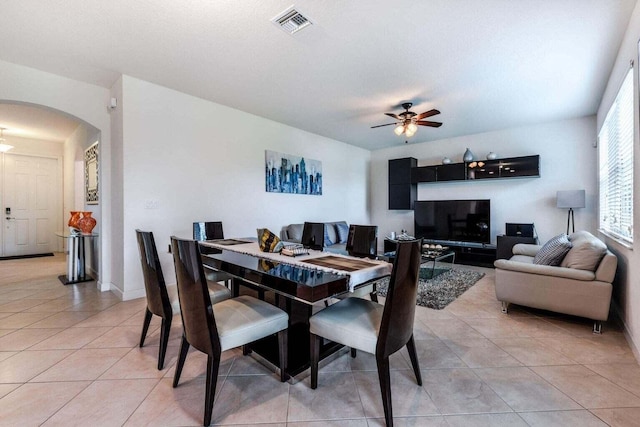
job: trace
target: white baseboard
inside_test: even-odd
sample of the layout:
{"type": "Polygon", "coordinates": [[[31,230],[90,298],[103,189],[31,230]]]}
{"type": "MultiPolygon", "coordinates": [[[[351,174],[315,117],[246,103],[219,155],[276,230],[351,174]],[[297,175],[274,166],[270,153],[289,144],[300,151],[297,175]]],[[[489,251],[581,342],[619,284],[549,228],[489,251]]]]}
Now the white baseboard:
{"type": "Polygon", "coordinates": [[[638,363],[640,363],[640,353],[639,348],[634,341],[633,336],[624,320],[623,316],[621,316],[621,310],[617,303],[613,302],[613,311],[621,325],[623,326],[623,333],[638,363]]]}

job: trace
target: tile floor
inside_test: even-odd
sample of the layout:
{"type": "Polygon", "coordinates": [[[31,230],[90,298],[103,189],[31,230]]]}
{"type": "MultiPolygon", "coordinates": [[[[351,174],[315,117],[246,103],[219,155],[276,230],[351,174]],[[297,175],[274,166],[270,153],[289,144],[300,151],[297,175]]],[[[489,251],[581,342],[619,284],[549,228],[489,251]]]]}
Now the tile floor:
{"type": "MultiPolygon", "coordinates": [[[[603,336],[592,335],[591,322],[513,307],[509,315],[503,315],[494,294],[494,275],[491,269],[482,269],[487,276],[444,310],[438,311],[418,307],[415,324],[415,334],[424,386],[417,386],[404,350],[392,358],[392,386],[395,426],[640,426],[640,368],[618,327],[605,323],[603,336]]],[[[0,262],[0,425],[199,426],[203,415],[205,358],[199,353],[190,353],[178,389],[170,387],[180,338],[180,316],[175,317],[165,370],[156,370],[159,322],[154,318],[145,348],[138,347],[145,300],[121,302],[111,293],[98,293],[94,282],[64,287],[56,277],[65,271],[64,257],[59,254],[54,257],[0,262]]],[[[278,377],[251,358],[234,351],[224,353],[212,422],[221,425],[259,425],[265,427],[371,427],[384,425],[374,358],[361,352],[355,360],[344,354],[321,369],[318,390],[310,390],[307,378],[294,384],[280,383],[278,377]]]]}

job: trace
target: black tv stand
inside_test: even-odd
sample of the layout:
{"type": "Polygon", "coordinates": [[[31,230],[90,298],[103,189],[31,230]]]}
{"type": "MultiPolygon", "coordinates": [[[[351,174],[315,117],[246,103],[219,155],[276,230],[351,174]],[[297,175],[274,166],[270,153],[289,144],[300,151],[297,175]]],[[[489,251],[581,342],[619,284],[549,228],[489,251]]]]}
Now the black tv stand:
{"type": "Polygon", "coordinates": [[[424,239],[424,244],[438,244],[450,247],[456,254],[456,263],[470,265],[494,268],[493,264],[496,259],[496,254],[497,250],[496,245],[483,243],[440,240],[424,239]]]}

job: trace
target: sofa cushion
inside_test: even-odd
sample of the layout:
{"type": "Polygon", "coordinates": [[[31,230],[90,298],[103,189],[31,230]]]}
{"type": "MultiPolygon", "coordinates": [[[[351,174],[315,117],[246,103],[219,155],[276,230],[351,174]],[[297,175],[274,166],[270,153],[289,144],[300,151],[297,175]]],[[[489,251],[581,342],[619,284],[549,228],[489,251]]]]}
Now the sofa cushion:
{"type": "Polygon", "coordinates": [[[605,244],[594,236],[587,232],[573,233],[570,237],[572,247],[568,252],[562,261],[561,266],[571,268],[592,271],[596,271],[602,259],[607,252],[607,248],[605,244]]]}
{"type": "Polygon", "coordinates": [[[324,228],[324,245],[325,247],[330,246],[336,243],[339,243],[336,228],[333,223],[325,223],[324,228]]]}
{"type": "Polygon", "coordinates": [[[301,242],[304,224],[290,224],[287,228],[287,239],[288,241],[300,243],[301,242]]]}
{"type": "Polygon", "coordinates": [[[571,242],[568,240],[568,236],[564,233],[554,237],[547,242],[543,246],[534,257],[533,263],[536,264],[555,266],[560,265],[563,259],[572,246],[571,242]]]}
{"type": "Polygon", "coordinates": [[[336,243],[347,243],[349,228],[348,224],[344,221],[340,221],[335,223],[335,225],[338,237],[338,242],[336,243]]]}

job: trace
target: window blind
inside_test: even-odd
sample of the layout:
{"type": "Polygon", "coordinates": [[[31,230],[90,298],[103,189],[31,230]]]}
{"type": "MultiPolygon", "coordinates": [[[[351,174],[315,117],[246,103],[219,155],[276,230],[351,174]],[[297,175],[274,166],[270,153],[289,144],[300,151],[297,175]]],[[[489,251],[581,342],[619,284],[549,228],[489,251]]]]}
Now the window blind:
{"type": "Polygon", "coordinates": [[[598,136],[599,144],[599,222],[600,229],[621,240],[631,243],[633,239],[633,68],[631,68],[625,78],[613,104],[610,108],[598,136]]]}

